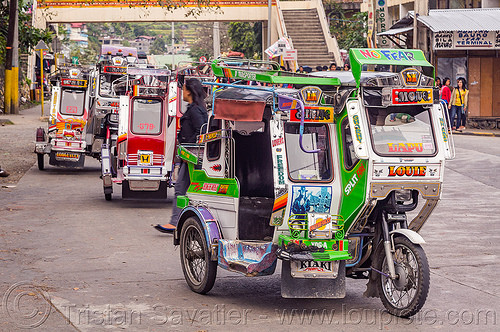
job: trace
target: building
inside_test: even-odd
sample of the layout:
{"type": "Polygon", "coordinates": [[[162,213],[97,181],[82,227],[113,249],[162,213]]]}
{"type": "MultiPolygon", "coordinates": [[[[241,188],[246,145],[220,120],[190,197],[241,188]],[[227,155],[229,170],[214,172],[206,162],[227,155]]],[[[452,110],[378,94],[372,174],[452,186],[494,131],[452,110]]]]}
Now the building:
{"type": "Polygon", "coordinates": [[[150,54],[150,49],[153,44],[154,40],[155,42],[156,37],[146,36],[138,36],[134,41],[130,41],[130,44],[132,47],[136,47],[139,52],[143,52],[147,54],[150,54]]]}
{"type": "MultiPolygon", "coordinates": [[[[434,0],[428,1],[422,0],[412,1],[399,0],[395,1],[387,1],[385,8],[373,6],[378,22],[377,41],[381,44],[382,38],[386,38],[384,47],[415,48],[422,49],[431,63],[436,67],[436,75],[442,78],[449,77],[455,87],[458,77],[465,77],[469,91],[468,125],[473,127],[486,128],[500,128],[500,0],[434,0]],[[384,13],[383,18],[386,22],[385,29],[381,30],[380,21],[380,12],[384,13]]],[[[361,5],[361,10],[369,10],[367,0],[361,5]]],[[[378,0],[378,4],[386,0],[378,0]]]]}
{"type": "Polygon", "coordinates": [[[123,38],[106,36],[107,37],[100,37],[99,39],[99,43],[100,41],[101,45],[109,45],[122,46],[123,38]]]}
{"type": "Polygon", "coordinates": [[[87,28],[85,23],[72,23],[68,24],[64,24],[64,27],[69,40],[76,43],[79,47],[83,48],[87,48],[88,46],[88,33],[87,28]]]}

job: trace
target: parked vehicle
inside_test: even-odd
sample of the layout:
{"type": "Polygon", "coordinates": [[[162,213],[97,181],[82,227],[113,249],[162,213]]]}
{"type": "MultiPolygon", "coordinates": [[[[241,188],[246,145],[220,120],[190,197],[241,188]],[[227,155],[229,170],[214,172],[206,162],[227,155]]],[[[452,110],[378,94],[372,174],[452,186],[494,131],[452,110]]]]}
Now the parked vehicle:
{"type": "Polygon", "coordinates": [[[92,106],[89,116],[89,124],[86,137],[88,153],[96,158],[100,159],[101,145],[104,143],[108,130],[111,132],[113,140],[116,140],[118,127],[118,114],[120,106],[120,96],[126,95],[130,89],[128,83],[127,68],[135,66],[137,62],[137,49],[129,47],[102,45],[100,59],[96,69],[95,78],[93,81],[95,92],[95,102],[92,106]]]}
{"type": "Polygon", "coordinates": [[[104,143],[101,150],[102,172],[103,187],[106,200],[111,200],[113,191],[113,183],[122,184],[122,198],[154,198],[163,199],[167,197],[167,188],[173,185],[172,181],[173,161],[176,137],[176,114],[174,108],[171,113],[167,113],[167,90],[171,74],[169,70],[153,68],[138,68],[128,67],[128,84],[131,88],[131,93],[120,97],[120,110],[118,116],[119,122],[116,140],[112,136],[111,130],[108,128],[104,143]]]}
{"type": "Polygon", "coordinates": [[[345,277],[368,279],[366,296],[379,296],[387,310],[394,315],[408,317],[418,312],[424,304],[429,290],[429,266],[422,245],[426,242],[418,233],[439,201],[442,187],[445,160],[454,157],[453,143],[447,129],[447,119],[439,102],[438,91],[434,89],[434,69],[420,50],[396,50],[350,49],[352,72],[323,72],[322,77],[281,72],[278,64],[270,64],[273,69],[261,70],[226,66],[222,60],[215,60],[211,67],[216,77],[265,83],[268,87],[215,83],[219,88],[213,94],[207,129],[199,136],[200,158],[180,145],[178,155],[188,163],[191,183],[186,195],[178,197],[177,205],[183,208],[174,236],[174,244],[179,246],[181,264],[187,284],[194,292],[205,294],[213,288],[218,267],[253,277],[272,274],[281,259],[281,295],[288,298],[341,298],[345,296],[345,277]],[[290,89],[275,88],[282,84],[293,85],[290,89]],[[415,218],[408,218],[412,210],[415,218]]]}
{"type": "Polygon", "coordinates": [[[52,87],[52,92],[49,123],[47,132],[42,128],[38,128],[36,133],[35,152],[37,153],[38,169],[43,170],[45,166],[44,154],[49,154],[49,165],[68,167],[75,167],[80,168],[84,166],[86,147],[85,134],[88,123],[88,119],[89,109],[92,102],[92,85],[89,84],[89,78],[93,72],[93,67],[75,66],[69,67],[60,67],[58,74],[57,85],[52,87]]]}

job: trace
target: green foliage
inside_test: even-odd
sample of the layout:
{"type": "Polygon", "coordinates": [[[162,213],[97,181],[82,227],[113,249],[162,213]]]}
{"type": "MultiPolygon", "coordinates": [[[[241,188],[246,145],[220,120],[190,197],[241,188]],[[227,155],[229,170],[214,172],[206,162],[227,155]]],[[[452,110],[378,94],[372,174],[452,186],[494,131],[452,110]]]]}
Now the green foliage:
{"type": "Polygon", "coordinates": [[[262,45],[262,37],[261,30],[262,26],[261,22],[254,23],[242,22],[232,22],[229,24],[228,35],[230,39],[231,50],[244,53],[245,57],[249,58],[253,58],[257,59],[261,57],[262,45]]]}
{"type": "MultiPolygon", "coordinates": [[[[207,59],[213,58],[213,23],[201,23],[196,25],[196,38],[195,42],[191,45],[189,53],[190,57],[196,60],[203,56],[207,57],[207,59]]],[[[219,26],[220,48],[221,52],[225,52],[229,50],[230,41],[228,35],[228,24],[220,21],[219,26]]]]}
{"type": "Polygon", "coordinates": [[[367,47],[366,35],[367,31],[367,13],[358,12],[354,13],[342,9],[340,4],[333,1],[334,0],[325,1],[325,10],[330,20],[330,32],[336,37],[338,44],[341,49],[349,50],[351,48],[358,48],[367,47]]]}
{"type": "MultiPolygon", "coordinates": [[[[30,4],[22,0],[19,0],[18,8],[19,42],[19,54],[25,54],[31,52],[38,42],[42,39],[46,44],[50,44],[53,38],[52,34],[48,29],[44,30],[32,27],[31,24],[31,15],[26,13],[30,7],[30,4]]],[[[0,64],[5,63],[5,50],[8,31],[9,13],[9,8],[7,0],[0,2],[0,22],[3,22],[0,25],[0,64]]]]}
{"type": "Polygon", "coordinates": [[[167,52],[167,50],[165,46],[166,42],[164,38],[162,37],[157,37],[151,46],[150,51],[150,53],[155,55],[159,55],[163,54],[167,52]]]}

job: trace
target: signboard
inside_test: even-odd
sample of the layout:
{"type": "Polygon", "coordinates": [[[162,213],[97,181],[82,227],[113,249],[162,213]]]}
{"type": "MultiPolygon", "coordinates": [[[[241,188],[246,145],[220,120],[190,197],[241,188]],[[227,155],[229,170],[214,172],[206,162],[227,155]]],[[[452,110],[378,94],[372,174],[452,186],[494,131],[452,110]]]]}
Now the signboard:
{"type": "Polygon", "coordinates": [[[367,37],[368,47],[372,48],[373,47],[374,47],[372,38],[373,36],[374,26],[375,22],[374,17],[375,13],[374,12],[373,0],[369,0],[368,3],[368,13],[367,32],[367,37]]]}
{"type": "MultiPolygon", "coordinates": [[[[376,26],[377,34],[388,30],[391,24],[389,17],[388,7],[387,2],[389,0],[376,0],[376,26]]],[[[377,36],[377,48],[390,48],[390,42],[387,36],[377,36]]]]}
{"type": "Polygon", "coordinates": [[[426,88],[404,89],[398,89],[394,88],[392,91],[392,104],[395,105],[421,104],[433,104],[433,92],[432,88],[426,88]]]}
{"type": "Polygon", "coordinates": [[[205,56],[201,56],[199,59],[200,62],[206,63],[207,62],[207,58],[205,56]]]}
{"type": "Polygon", "coordinates": [[[462,49],[466,50],[477,49],[475,50],[486,49],[490,50],[493,49],[500,49],[500,31],[442,31],[434,33],[433,49],[436,50],[462,49]]]}
{"type": "MultiPolygon", "coordinates": [[[[167,3],[159,0],[124,0],[126,1],[118,0],[37,0],[37,8],[52,7],[75,7],[79,8],[86,7],[167,7],[170,2],[173,6],[192,7],[199,6],[199,2],[190,0],[186,1],[176,0],[172,0],[167,3]]],[[[268,7],[268,0],[214,0],[209,2],[211,6],[230,7],[240,6],[259,7],[268,7]]],[[[276,5],[275,1],[272,1],[272,5],[276,5]]]]}
{"type": "Polygon", "coordinates": [[[106,66],[103,68],[103,72],[105,73],[114,74],[119,74],[123,75],[127,74],[127,67],[111,66],[106,66]]]}
{"type": "Polygon", "coordinates": [[[282,60],[285,61],[296,61],[297,59],[297,50],[295,49],[286,49],[282,54],[282,60]]]}
{"type": "Polygon", "coordinates": [[[70,87],[85,88],[87,87],[87,81],[88,80],[63,78],[61,81],[61,85],[64,86],[70,87]]]}

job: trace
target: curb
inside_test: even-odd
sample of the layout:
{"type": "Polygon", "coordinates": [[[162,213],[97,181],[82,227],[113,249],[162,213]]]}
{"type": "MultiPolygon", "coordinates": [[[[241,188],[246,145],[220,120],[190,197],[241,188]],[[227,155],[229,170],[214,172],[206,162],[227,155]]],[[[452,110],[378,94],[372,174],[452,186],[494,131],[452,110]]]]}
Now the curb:
{"type": "Polygon", "coordinates": [[[453,132],[453,135],[460,135],[479,136],[496,137],[500,137],[500,131],[499,133],[493,132],[472,132],[474,131],[466,132],[460,132],[457,131],[453,132]]]}

